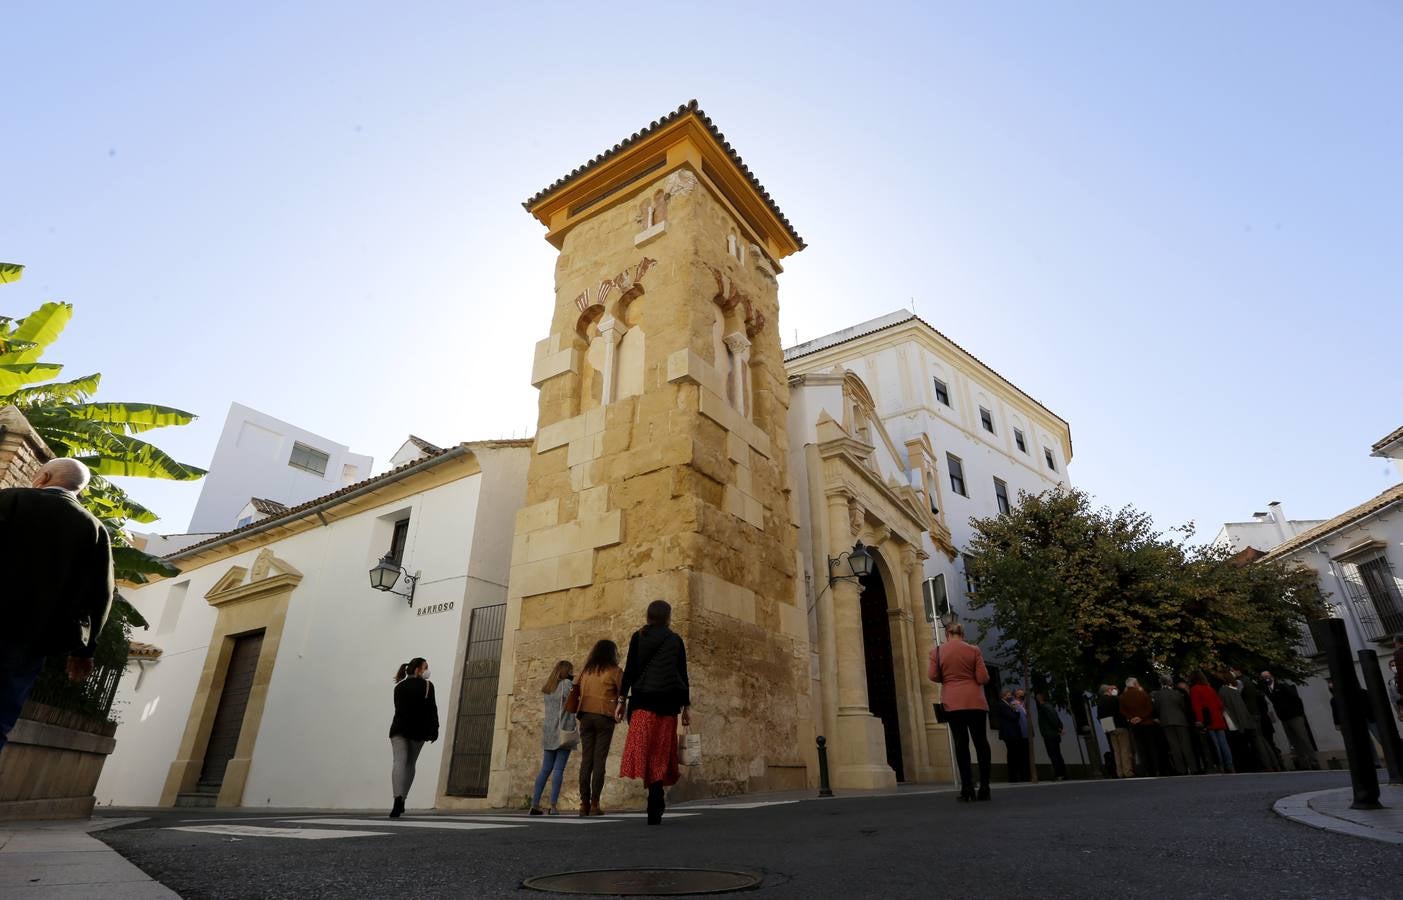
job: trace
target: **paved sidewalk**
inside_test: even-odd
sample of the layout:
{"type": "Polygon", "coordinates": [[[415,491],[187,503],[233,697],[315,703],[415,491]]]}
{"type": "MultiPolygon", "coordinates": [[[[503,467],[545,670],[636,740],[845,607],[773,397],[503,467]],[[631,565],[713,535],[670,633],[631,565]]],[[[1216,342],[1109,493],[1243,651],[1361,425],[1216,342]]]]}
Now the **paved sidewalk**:
{"type": "Polygon", "coordinates": [[[1274,811],[1286,818],[1315,828],[1387,843],[1403,845],[1403,786],[1381,784],[1380,789],[1380,801],[1384,808],[1376,810],[1357,810],[1349,808],[1354,794],[1350,787],[1295,794],[1281,799],[1274,806],[1274,811]]]}
{"type": "Polygon", "coordinates": [[[154,880],[105,844],[91,836],[90,832],[140,822],[140,818],[95,819],[41,822],[0,822],[0,895],[9,900],[52,900],[101,897],[105,900],[170,900],[179,896],[154,880]]]}

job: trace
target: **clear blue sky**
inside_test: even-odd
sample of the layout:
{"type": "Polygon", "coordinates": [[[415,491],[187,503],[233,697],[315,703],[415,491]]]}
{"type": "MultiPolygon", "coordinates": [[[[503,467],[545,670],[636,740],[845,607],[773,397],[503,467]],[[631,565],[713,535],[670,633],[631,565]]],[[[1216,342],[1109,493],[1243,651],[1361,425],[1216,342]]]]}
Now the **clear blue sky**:
{"type": "MultiPolygon", "coordinates": [[[[519,201],[660,114],[696,96],[810,242],[781,278],[782,334],[806,339],[907,305],[1072,423],[1076,454],[1070,477],[1108,504],[1136,503],[1165,526],[1195,518],[1205,536],[1279,498],[1294,518],[1330,516],[1398,480],[1367,446],[1403,422],[1399,361],[1403,244],[1403,13],[1390,3],[1084,4],[834,4],[506,4],[478,13],[465,4],[334,4],[7,4],[0,67],[5,122],[0,147],[0,259],[28,264],[26,280],[0,291],[0,311],[18,316],[47,298],[73,301],[78,315],[53,355],[73,373],[104,372],[103,398],[165,402],[203,414],[197,425],[152,435],[183,460],[206,464],[230,400],[244,402],[386,460],[407,431],[440,442],[530,433],[537,409],[529,374],[533,343],[546,335],[552,301],[552,250],[519,201]]],[[[165,514],[160,530],[183,529],[198,487],[139,482],[136,495],[165,514]]]]}

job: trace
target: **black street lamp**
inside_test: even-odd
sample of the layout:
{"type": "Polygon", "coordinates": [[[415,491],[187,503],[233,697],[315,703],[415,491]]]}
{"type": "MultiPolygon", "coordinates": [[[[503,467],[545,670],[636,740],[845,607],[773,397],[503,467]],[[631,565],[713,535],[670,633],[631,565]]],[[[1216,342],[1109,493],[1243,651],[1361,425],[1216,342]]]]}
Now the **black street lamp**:
{"type": "Polygon", "coordinates": [[[870,574],[873,568],[873,558],[861,541],[858,541],[850,552],[841,554],[835,558],[828,558],[830,574],[829,585],[841,579],[858,580],[870,574]],[[835,568],[840,569],[845,566],[847,570],[834,574],[835,568]]]}
{"type": "Polygon", "coordinates": [[[414,591],[419,576],[410,574],[387,553],[369,572],[371,588],[384,592],[388,592],[407,598],[408,605],[412,607],[414,591]],[[407,580],[409,589],[407,593],[394,590],[395,586],[402,577],[407,580]]]}

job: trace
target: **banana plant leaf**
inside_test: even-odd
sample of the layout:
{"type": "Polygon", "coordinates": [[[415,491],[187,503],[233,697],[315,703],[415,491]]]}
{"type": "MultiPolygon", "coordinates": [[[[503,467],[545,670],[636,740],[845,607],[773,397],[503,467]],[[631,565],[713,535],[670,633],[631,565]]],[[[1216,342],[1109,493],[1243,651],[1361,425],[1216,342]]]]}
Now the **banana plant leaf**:
{"type": "Polygon", "coordinates": [[[24,387],[10,393],[5,399],[14,405],[23,409],[69,403],[79,403],[85,401],[98,390],[101,378],[99,372],[91,375],[65,382],[54,382],[24,387]]]}
{"type": "Polygon", "coordinates": [[[113,426],[130,434],[162,427],[188,424],[196,419],[195,415],[175,408],[143,403],[98,402],[66,405],[54,409],[74,417],[113,426]]]}
{"type": "Polygon", "coordinates": [[[0,365],[37,361],[45,348],[56,340],[72,318],[73,308],[71,304],[49,301],[17,323],[15,329],[8,335],[9,339],[28,342],[35,345],[27,349],[0,355],[0,365]]]}
{"type": "Polygon", "coordinates": [[[24,266],[19,264],[7,263],[0,262],[0,284],[9,283],[17,281],[22,277],[24,266]]]}
{"type": "Polygon", "coordinates": [[[114,617],[120,615],[122,620],[134,627],[149,628],[149,622],[118,592],[114,597],[113,608],[114,617]]]}
{"type": "Polygon", "coordinates": [[[206,474],[205,470],[179,463],[159,448],[133,437],[111,431],[104,424],[64,415],[60,408],[54,410],[32,410],[27,415],[31,424],[56,452],[74,457],[87,464],[94,473],[106,476],[152,477],[173,480],[195,480],[206,474]]]}
{"type": "MultiPolygon", "coordinates": [[[[9,363],[0,362],[0,398],[24,386],[56,377],[62,370],[62,365],[35,362],[9,363]]],[[[18,351],[21,355],[30,351],[18,351]]],[[[13,356],[18,354],[6,354],[6,356],[13,356]]]]}
{"type": "Polygon", "coordinates": [[[133,547],[120,546],[112,548],[112,553],[114,568],[120,578],[130,574],[149,575],[159,575],[165,577],[171,577],[180,574],[180,569],[158,558],[133,547]]]}

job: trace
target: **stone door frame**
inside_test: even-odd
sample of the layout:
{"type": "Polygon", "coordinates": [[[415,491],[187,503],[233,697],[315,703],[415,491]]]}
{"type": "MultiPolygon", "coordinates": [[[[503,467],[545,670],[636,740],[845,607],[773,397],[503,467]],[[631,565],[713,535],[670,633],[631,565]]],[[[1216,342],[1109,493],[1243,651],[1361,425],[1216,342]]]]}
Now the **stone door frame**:
{"type": "Polygon", "coordinates": [[[160,806],[174,806],[179,795],[196,789],[234,645],[237,637],[261,630],[265,634],[234,757],[229,761],[215,805],[220,808],[241,806],[292,593],[304,575],[266,549],[260,552],[251,570],[235,565],[204,595],[207,602],[218,611],[197,689],[189,713],[177,757],[172,763],[161,795],[160,806]]]}

